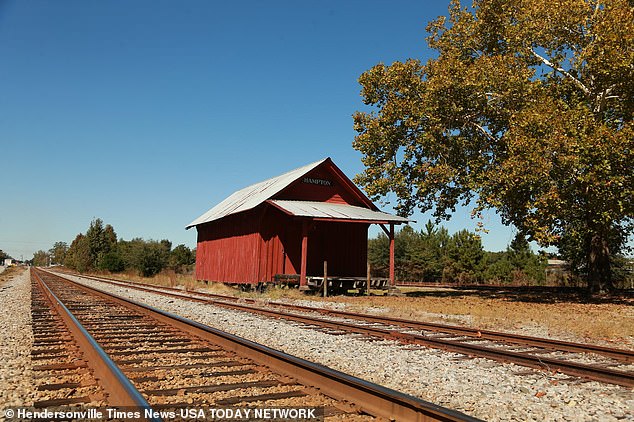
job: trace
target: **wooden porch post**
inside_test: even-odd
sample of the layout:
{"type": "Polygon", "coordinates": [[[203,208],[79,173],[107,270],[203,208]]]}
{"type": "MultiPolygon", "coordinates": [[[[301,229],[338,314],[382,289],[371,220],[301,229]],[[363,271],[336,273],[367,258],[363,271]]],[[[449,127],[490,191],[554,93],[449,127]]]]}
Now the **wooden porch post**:
{"type": "Polygon", "coordinates": [[[308,220],[303,220],[302,225],[302,245],[301,256],[300,279],[300,289],[307,285],[306,273],[307,263],[308,236],[308,220]]]}
{"type": "Polygon", "coordinates": [[[395,286],[395,246],[394,241],[395,237],[394,228],[394,224],[390,222],[389,239],[390,243],[389,250],[390,267],[389,272],[390,282],[390,286],[393,287],[395,286]]]}

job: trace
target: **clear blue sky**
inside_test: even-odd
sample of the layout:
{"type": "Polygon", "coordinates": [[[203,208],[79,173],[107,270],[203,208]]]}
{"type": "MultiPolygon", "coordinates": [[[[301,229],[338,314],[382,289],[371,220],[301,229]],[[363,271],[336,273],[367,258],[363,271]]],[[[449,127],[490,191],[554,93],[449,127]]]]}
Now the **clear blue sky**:
{"type": "MultiPolygon", "coordinates": [[[[351,147],[354,136],[351,114],[363,107],[357,80],[360,74],[379,62],[431,57],[425,42],[425,23],[446,12],[448,1],[393,0],[299,1],[191,1],[126,0],[0,1],[0,248],[14,257],[29,259],[36,250],[48,250],[56,240],[69,243],[97,217],[112,225],[120,238],[168,239],[194,248],[197,232],[183,227],[237,189],[328,156],[351,177],[362,171],[361,155],[351,147]]],[[[493,212],[485,221],[492,232],[482,237],[487,250],[503,250],[513,237],[513,229],[502,227],[493,212]]],[[[463,210],[445,225],[452,233],[462,228],[474,229],[476,224],[463,210]]],[[[419,229],[429,217],[414,214],[419,229]]]]}

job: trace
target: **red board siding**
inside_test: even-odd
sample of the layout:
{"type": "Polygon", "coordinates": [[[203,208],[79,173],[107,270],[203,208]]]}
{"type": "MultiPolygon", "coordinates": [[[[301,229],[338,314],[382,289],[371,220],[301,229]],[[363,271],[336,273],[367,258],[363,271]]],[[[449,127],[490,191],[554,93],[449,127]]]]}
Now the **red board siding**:
{"type": "Polygon", "coordinates": [[[288,216],[275,208],[269,206],[264,211],[261,230],[263,245],[260,254],[260,281],[271,281],[276,274],[298,274],[300,269],[301,261],[301,222],[288,216]]]}
{"type": "Polygon", "coordinates": [[[221,220],[199,226],[198,233],[196,272],[197,279],[202,280],[243,283],[253,283],[259,281],[257,264],[259,256],[258,252],[260,248],[261,238],[258,228],[259,224],[257,213],[247,212],[229,216],[221,220]]]}
{"type": "MultiPolygon", "coordinates": [[[[196,279],[234,283],[254,283],[273,280],[276,274],[299,274],[301,263],[301,220],[288,216],[272,206],[262,206],[251,211],[230,216],[218,221],[198,226],[198,237],[196,271],[196,279]]],[[[317,222],[310,225],[308,237],[308,252],[307,275],[323,276],[323,262],[328,260],[328,271],[331,276],[364,276],[366,271],[368,224],[317,222]]]]}

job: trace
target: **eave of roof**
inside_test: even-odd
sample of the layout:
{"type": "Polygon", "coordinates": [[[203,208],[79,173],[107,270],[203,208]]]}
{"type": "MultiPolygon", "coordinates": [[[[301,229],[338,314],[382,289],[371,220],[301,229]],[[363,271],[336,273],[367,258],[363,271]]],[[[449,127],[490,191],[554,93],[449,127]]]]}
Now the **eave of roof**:
{"type": "Polygon", "coordinates": [[[384,223],[404,224],[413,221],[406,218],[366,208],[345,204],[309,201],[277,200],[268,200],[267,202],[289,215],[300,217],[305,217],[321,220],[352,221],[377,224],[384,223]]]}

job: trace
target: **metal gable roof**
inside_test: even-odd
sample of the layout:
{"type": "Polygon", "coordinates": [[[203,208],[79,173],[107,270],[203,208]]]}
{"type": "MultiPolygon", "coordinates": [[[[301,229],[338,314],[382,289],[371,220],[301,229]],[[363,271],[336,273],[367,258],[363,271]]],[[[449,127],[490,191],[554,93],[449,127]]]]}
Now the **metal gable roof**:
{"type": "Polygon", "coordinates": [[[232,214],[252,209],[264,202],[288,186],[300,177],[309,172],[327,160],[328,158],[318,161],[304,166],[270,179],[260,182],[237,191],[186,226],[186,229],[205,223],[219,219],[232,214]]]}
{"type": "Polygon", "coordinates": [[[308,201],[278,200],[267,201],[290,215],[306,217],[355,221],[356,220],[370,222],[390,222],[398,224],[406,223],[410,221],[409,219],[370,209],[346,204],[308,201]]]}
{"type": "Polygon", "coordinates": [[[237,191],[196,219],[186,226],[186,229],[217,220],[230,215],[252,209],[267,201],[275,206],[292,215],[319,218],[389,222],[399,224],[411,221],[405,218],[381,212],[333,163],[334,171],[339,173],[348,188],[354,190],[362,197],[369,208],[365,208],[346,204],[338,204],[321,202],[282,200],[270,200],[277,194],[297,180],[330,159],[325,158],[320,160],[264,181],[249,186],[237,191]]]}

